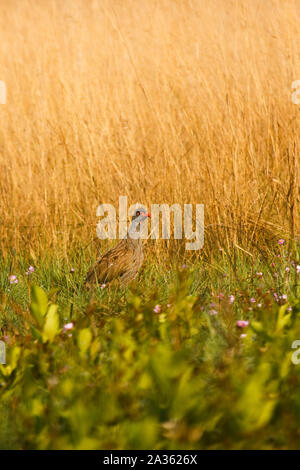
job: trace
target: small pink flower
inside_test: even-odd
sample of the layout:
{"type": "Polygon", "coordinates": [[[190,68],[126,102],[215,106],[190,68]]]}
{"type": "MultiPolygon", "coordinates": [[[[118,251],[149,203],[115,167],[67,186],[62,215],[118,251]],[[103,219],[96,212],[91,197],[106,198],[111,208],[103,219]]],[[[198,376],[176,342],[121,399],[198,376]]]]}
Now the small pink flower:
{"type": "Polygon", "coordinates": [[[278,242],[279,245],[284,245],[285,244],[285,240],[283,239],[279,239],[278,242]]]}
{"type": "Polygon", "coordinates": [[[288,267],[286,267],[285,270],[288,274],[290,272],[290,268],[288,267]]]}
{"type": "Polygon", "coordinates": [[[257,277],[262,277],[263,275],[263,273],[262,272],[258,272],[256,273],[257,277]]]}
{"type": "Polygon", "coordinates": [[[68,323],[63,326],[63,330],[66,332],[67,331],[69,331],[73,329],[74,325],[71,321],[70,323],[68,323]]]}
{"type": "Polygon", "coordinates": [[[221,300],[224,298],[224,294],[222,292],[218,294],[217,297],[218,298],[221,300]]]}
{"type": "Polygon", "coordinates": [[[252,297],[250,299],[251,304],[252,303],[256,303],[256,299],[252,297]]]}
{"type": "Polygon", "coordinates": [[[28,276],[34,272],[34,267],[33,266],[29,266],[28,270],[25,272],[26,276],[28,276]]]}
{"type": "Polygon", "coordinates": [[[10,284],[17,284],[18,282],[18,280],[16,276],[15,275],[11,275],[10,277],[9,275],[9,280],[10,284]]]}
{"type": "Polygon", "coordinates": [[[297,265],[296,268],[296,273],[299,274],[300,274],[300,265],[297,265]]]}
{"type": "Polygon", "coordinates": [[[99,287],[102,289],[105,289],[106,285],[107,284],[103,284],[99,287]]]}
{"type": "Polygon", "coordinates": [[[238,320],[236,323],[237,327],[241,328],[245,328],[245,327],[249,326],[249,322],[245,320],[238,320]]]}
{"type": "Polygon", "coordinates": [[[246,334],[242,334],[241,333],[240,338],[242,338],[242,339],[247,337],[247,335],[246,334]]]}
{"type": "Polygon", "coordinates": [[[170,308],[171,306],[171,304],[167,304],[167,308],[170,308]]]}
{"type": "Polygon", "coordinates": [[[286,301],[287,300],[287,296],[288,295],[284,294],[280,297],[282,299],[280,300],[286,301]]]}
{"type": "Polygon", "coordinates": [[[158,303],[154,308],[155,309],[153,309],[155,313],[160,313],[161,311],[161,307],[158,303]]]}
{"type": "Polygon", "coordinates": [[[257,305],[258,308],[261,308],[262,306],[261,302],[260,304],[259,302],[257,305]]]}
{"type": "Polygon", "coordinates": [[[234,303],[235,300],[235,296],[234,295],[230,295],[229,298],[229,300],[228,300],[230,304],[234,303]]]}
{"type": "Polygon", "coordinates": [[[292,311],[292,307],[290,305],[287,309],[287,311],[292,311]]]}
{"type": "Polygon", "coordinates": [[[213,316],[218,314],[218,312],[214,309],[213,309],[208,312],[209,314],[209,315],[213,316]]]}
{"type": "Polygon", "coordinates": [[[75,271],[75,269],[73,266],[70,270],[70,272],[72,275],[75,271]]]}

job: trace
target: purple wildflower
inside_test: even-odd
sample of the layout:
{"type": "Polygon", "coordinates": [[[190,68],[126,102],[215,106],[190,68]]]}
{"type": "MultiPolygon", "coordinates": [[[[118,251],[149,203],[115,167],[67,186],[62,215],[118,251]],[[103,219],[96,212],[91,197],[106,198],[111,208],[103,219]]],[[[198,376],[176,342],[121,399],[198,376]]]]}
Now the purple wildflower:
{"type": "Polygon", "coordinates": [[[34,272],[34,267],[33,266],[29,266],[29,267],[25,274],[28,276],[34,272]]]}
{"type": "Polygon", "coordinates": [[[214,309],[213,309],[208,312],[209,314],[209,315],[213,316],[218,314],[218,312],[214,309]]]}
{"type": "Polygon", "coordinates": [[[64,332],[69,331],[72,329],[73,329],[74,325],[71,321],[70,323],[68,323],[63,326],[63,330],[64,332]]]}
{"type": "Polygon", "coordinates": [[[10,284],[17,284],[18,282],[18,280],[16,276],[15,275],[11,275],[10,277],[9,275],[9,280],[10,284]]]}

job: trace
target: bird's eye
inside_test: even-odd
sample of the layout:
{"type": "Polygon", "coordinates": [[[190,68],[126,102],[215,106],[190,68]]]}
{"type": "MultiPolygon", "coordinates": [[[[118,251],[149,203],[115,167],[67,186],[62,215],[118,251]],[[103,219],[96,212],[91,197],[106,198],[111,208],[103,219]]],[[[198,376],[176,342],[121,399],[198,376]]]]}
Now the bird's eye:
{"type": "Polygon", "coordinates": [[[136,216],[139,216],[140,215],[140,211],[137,211],[136,214],[136,216]]]}

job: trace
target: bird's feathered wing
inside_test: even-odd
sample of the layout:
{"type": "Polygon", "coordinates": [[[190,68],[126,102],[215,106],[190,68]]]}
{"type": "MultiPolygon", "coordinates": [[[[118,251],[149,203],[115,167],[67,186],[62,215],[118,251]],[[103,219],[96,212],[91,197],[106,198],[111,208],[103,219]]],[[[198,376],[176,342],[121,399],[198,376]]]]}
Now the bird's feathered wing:
{"type": "Polygon", "coordinates": [[[141,243],[133,243],[133,241],[124,238],[121,242],[98,259],[98,260],[88,273],[85,282],[86,285],[97,282],[99,284],[105,284],[117,279],[123,284],[125,284],[135,278],[143,261],[142,247],[141,243]]]}

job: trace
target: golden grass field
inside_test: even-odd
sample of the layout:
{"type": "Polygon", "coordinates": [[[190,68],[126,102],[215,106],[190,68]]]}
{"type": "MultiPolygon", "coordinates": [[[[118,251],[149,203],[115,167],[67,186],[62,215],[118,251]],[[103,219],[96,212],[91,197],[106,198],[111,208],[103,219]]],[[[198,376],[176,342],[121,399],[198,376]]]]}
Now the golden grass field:
{"type": "Polygon", "coordinates": [[[270,246],[279,235],[290,240],[299,240],[299,190],[300,106],[292,103],[292,82],[300,78],[300,0],[8,0],[0,0],[0,79],[7,84],[7,103],[0,106],[0,165],[1,183],[0,236],[2,252],[27,250],[33,253],[48,251],[67,253],[75,243],[85,245],[96,239],[96,207],[101,203],[117,204],[119,195],[127,195],[130,203],[205,203],[205,251],[233,245],[252,253],[256,248],[270,246]]]}

